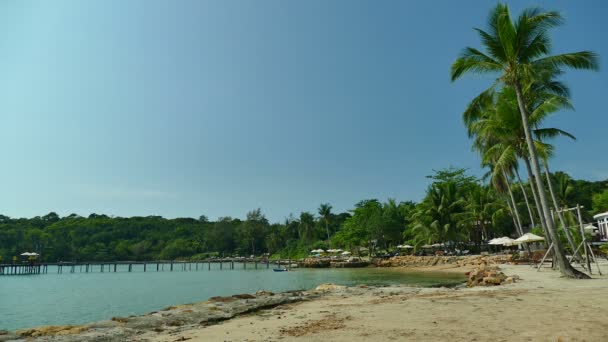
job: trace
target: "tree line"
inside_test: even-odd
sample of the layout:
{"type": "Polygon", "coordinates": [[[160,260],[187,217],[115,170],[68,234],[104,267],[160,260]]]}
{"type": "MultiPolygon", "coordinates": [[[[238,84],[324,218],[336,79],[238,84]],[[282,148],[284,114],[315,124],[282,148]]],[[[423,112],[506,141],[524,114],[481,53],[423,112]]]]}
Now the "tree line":
{"type": "MultiPolygon", "coordinates": [[[[517,228],[507,201],[491,184],[467,174],[465,169],[448,168],[434,172],[429,178],[431,183],[423,200],[419,202],[369,199],[356,203],[353,209],[346,212],[334,213],[330,204],[321,204],[316,212],[303,212],[296,216],[290,215],[281,222],[270,223],[260,208],[250,211],[244,219],[225,217],[210,222],[207,217],[167,219],[159,216],[135,217],[126,218],[95,214],[84,217],[74,214],[63,217],[53,213],[32,218],[11,218],[0,214],[0,256],[5,262],[26,251],[39,253],[45,261],[93,261],[200,259],[211,257],[261,255],[266,253],[273,257],[292,258],[308,256],[311,249],[340,248],[358,253],[360,247],[366,247],[372,255],[394,250],[396,244],[409,243],[418,249],[425,244],[448,242],[447,248],[456,248],[459,244],[473,250],[489,238],[506,235],[516,235],[517,228]]],[[[560,205],[568,206],[578,204],[585,205],[585,216],[588,221],[594,211],[608,210],[608,181],[594,182],[573,179],[563,172],[557,172],[551,176],[560,205]]],[[[515,210],[522,213],[528,212],[523,190],[530,192],[530,184],[524,181],[523,188],[513,187],[515,210]]],[[[520,220],[526,230],[534,228],[533,222],[538,224],[539,219],[522,214],[520,220]]],[[[532,203],[533,214],[537,210],[532,203]]]]}

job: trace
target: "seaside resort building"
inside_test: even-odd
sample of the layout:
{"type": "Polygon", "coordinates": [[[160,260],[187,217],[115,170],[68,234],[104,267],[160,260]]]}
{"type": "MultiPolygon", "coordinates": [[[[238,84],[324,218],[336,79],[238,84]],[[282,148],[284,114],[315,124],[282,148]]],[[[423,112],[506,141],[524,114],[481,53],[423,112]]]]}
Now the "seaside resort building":
{"type": "Polygon", "coordinates": [[[594,219],[597,220],[598,224],[599,233],[601,241],[608,241],[608,212],[604,212],[606,213],[601,213],[594,216],[594,219]]]}

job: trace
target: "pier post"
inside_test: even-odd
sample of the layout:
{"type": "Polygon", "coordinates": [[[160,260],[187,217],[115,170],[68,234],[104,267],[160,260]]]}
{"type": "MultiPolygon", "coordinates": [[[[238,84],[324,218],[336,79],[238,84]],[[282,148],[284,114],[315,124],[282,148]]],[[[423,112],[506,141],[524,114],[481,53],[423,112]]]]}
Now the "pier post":
{"type": "Polygon", "coordinates": [[[156,271],[158,272],[159,270],[159,263],[157,263],[156,271]]]}
{"type": "Polygon", "coordinates": [[[170,267],[170,271],[173,271],[173,261],[171,261],[170,267]]]}
{"type": "Polygon", "coordinates": [[[210,267],[211,263],[212,262],[208,261],[208,269],[210,272],[210,267]]]}
{"type": "Polygon", "coordinates": [[[114,263],[114,271],[116,274],[117,268],[117,263],[114,263]]]}
{"type": "Polygon", "coordinates": [[[144,272],[146,272],[146,262],[144,262],[144,272]]]}
{"type": "Polygon", "coordinates": [[[220,262],[220,269],[221,271],[223,267],[223,263],[221,260],[220,262]]]}

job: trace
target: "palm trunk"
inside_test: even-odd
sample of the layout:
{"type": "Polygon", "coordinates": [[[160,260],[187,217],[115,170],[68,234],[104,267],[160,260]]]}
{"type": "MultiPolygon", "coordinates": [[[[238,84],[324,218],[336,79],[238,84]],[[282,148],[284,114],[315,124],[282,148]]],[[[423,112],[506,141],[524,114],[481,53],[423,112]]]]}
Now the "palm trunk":
{"type": "Polygon", "coordinates": [[[523,229],[520,217],[517,208],[516,204],[509,182],[508,177],[506,173],[503,168],[502,172],[505,182],[507,186],[508,192],[510,198],[511,204],[513,208],[513,212],[517,221],[517,225],[516,225],[519,236],[523,236],[523,229]]]}
{"type": "MultiPolygon", "coordinates": [[[[506,172],[502,169],[505,180],[507,187],[510,199],[512,203],[514,213],[518,224],[517,225],[519,229],[518,233],[520,237],[521,236],[525,233],[523,233],[523,228],[514,197],[510,186],[506,172]]],[[[527,253],[531,256],[532,255],[531,250],[528,244],[524,244],[524,248],[529,252],[527,253]]]]}
{"type": "MultiPolygon", "coordinates": [[[[544,162],[545,168],[545,173],[549,189],[551,195],[555,210],[557,214],[571,248],[573,253],[576,251],[576,246],[570,231],[566,224],[562,213],[559,208],[553,188],[548,165],[548,162],[545,158],[544,162]]],[[[577,258],[577,255],[573,255],[574,258],[577,258]]]]}
{"type": "Polygon", "coordinates": [[[521,190],[523,194],[524,198],[528,211],[531,222],[532,227],[535,227],[536,225],[534,221],[534,215],[532,214],[532,210],[530,205],[526,191],[520,176],[517,170],[515,170],[521,190]]]}
{"type": "Polygon", "coordinates": [[[517,232],[518,232],[519,235],[519,226],[513,209],[511,203],[510,199],[506,199],[505,201],[506,201],[509,211],[511,214],[512,219],[517,232]]]}
{"type": "Polygon", "coordinates": [[[535,182],[535,178],[532,172],[532,169],[528,157],[523,157],[524,161],[526,165],[530,186],[538,213],[542,228],[546,238],[546,242],[547,248],[551,243],[551,238],[547,228],[545,220],[538,196],[536,188],[534,184],[535,182]]]}
{"type": "Polygon", "coordinates": [[[550,214],[546,196],[542,182],[536,149],[532,138],[528,121],[528,113],[526,108],[520,83],[517,80],[514,85],[517,97],[517,101],[522,119],[522,122],[532,164],[532,169],[535,179],[544,216],[548,231],[553,243],[554,257],[561,273],[565,276],[571,278],[590,278],[587,275],[573,268],[566,257],[563,246],[559,238],[550,214]]]}

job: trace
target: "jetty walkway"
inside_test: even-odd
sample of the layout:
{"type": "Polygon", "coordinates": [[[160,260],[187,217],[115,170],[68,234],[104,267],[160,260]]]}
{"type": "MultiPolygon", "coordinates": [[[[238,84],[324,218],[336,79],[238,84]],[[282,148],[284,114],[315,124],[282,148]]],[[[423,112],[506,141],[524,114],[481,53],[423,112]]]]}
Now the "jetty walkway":
{"type": "Polygon", "coordinates": [[[270,264],[289,267],[294,261],[290,260],[245,259],[225,259],[213,259],[193,261],[122,261],[100,262],[70,262],[42,263],[24,263],[0,264],[0,276],[45,274],[49,273],[49,266],[51,272],[59,274],[66,273],[87,273],[126,272],[141,271],[145,272],[178,271],[233,270],[236,268],[247,269],[270,268],[270,264]]]}

